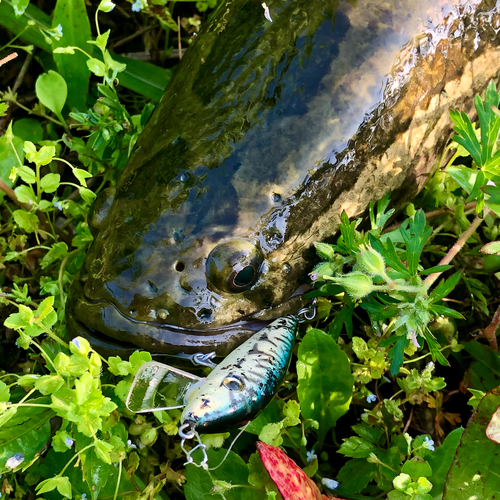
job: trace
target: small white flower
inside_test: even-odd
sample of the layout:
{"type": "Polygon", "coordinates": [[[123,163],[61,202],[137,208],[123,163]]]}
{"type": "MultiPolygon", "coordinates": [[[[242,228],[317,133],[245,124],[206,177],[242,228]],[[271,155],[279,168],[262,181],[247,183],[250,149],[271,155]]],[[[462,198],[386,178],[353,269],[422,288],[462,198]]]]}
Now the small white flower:
{"type": "Polygon", "coordinates": [[[143,6],[141,0],[136,0],[132,5],[131,9],[132,9],[133,12],[139,12],[142,10],[143,6]]]}
{"type": "Polygon", "coordinates": [[[418,342],[415,330],[411,330],[411,340],[413,344],[416,348],[420,348],[420,344],[418,342]]]}
{"type": "Polygon", "coordinates": [[[329,478],[322,478],[321,483],[327,488],[331,490],[334,490],[338,488],[339,484],[337,481],[329,478]]]}
{"type": "Polygon", "coordinates": [[[54,36],[62,37],[63,35],[63,29],[61,24],[57,24],[59,25],[54,29],[54,36]]]}
{"type": "Polygon", "coordinates": [[[86,497],[86,493],[83,493],[81,496],[81,500],[86,500],[87,496],[86,497]]]}
{"type": "Polygon", "coordinates": [[[310,462],[316,459],[317,459],[317,455],[315,454],[314,450],[310,451],[307,451],[306,453],[307,461],[310,462]]]}
{"type": "Polygon", "coordinates": [[[376,401],[377,399],[377,398],[374,394],[370,394],[366,397],[366,401],[369,403],[372,403],[376,401]]]}
{"type": "Polygon", "coordinates": [[[62,211],[63,210],[62,203],[58,201],[53,201],[53,206],[58,209],[62,211]]]}
{"type": "Polygon", "coordinates": [[[6,461],[5,466],[10,469],[14,469],[22,463],[25,459],[24,455],[21,453],[17,453],[12,456],[6,461]]]}
{"type": "Polygon", "coordinates": [[[136,449],[137,447],[130,439],[128,440],[127,441],[127,445],[129,448],[136,449]]]}
{"type": "Polygon", "coordinates": [[[69,448],[71,448],[73,446],[74,442],[70,437],[66,437],[65,440],[65,445],[69,448]]]}
{"type": "Polygon", "coordinates": [[[431,451],[435,451],[434,442],[433,440],[426,436],[424,441],[423,443],[423,447],[431,451]]]}
{"type": "Polygon", "coordinates": [[[271,17],[269,9],[265,2],[261,4],[264,10],[264,15],[267,20],[271,22],[273,22],[272,18],[271,17]]]}
{"type": "Polygon", "coordinates": [[[77,339],[79,338],[73,338],[71,342],[79,349],[81,349],[81,344],[79,340],[77,339]]]}

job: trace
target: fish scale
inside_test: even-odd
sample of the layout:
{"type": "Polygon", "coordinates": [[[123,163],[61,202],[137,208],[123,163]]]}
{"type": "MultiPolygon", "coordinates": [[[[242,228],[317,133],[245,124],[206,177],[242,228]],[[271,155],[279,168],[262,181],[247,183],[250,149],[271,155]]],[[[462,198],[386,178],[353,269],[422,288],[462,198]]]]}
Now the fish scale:
{"type": "Polygon", "coordinates": [[[298,321],[297,316],[286,316],[275,321],[248,340],[226,357],[208,376],[200,386],[187,395],[186,405],[181,416],[181,425],[188,424],[195,429],[204,432],[222,432],[229,428],[243,424],[252,419],[268,404],[284,379],[290,362],[298,321]]]}

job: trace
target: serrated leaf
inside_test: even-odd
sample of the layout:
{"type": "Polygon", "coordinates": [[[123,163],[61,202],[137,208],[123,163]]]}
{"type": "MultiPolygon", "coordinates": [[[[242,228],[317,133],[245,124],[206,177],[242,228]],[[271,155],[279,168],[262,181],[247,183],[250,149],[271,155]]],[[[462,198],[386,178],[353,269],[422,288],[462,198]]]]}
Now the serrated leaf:
{"type": "Polygon", "coordinates": [[[441,281],[436,287],[430,294],[429,298],[432,303],[438,302],[448,295],[454,288],[458,283],[460,279],[462,274],[461,272],[454,273],[450,278],[441,281]]]}
{"type": "Polygon", "coordinates": [[[438,362],[444,366],[449,366],[449,363],[442,353],[440,351],[440,345],[435,338],[431,332],[426,328],[423,333],[430,351],[431,352],[431,356],[433,360],[438,362]]]}
{"type": "Polygon", "coordinates": [[[53,70],[49,70],[48,72],[43,74],[38,77],[35,86],[36,95],[42,104],[57,115],[61,115],[62,110],[66,101],[68,91],[66,82],[62,76],[53,70]]]}
{"type": "Polygon", "coordinates": [[[299,345],[297,367],[298,382],[297,392],[302,414],[305,418],[309,418],[318,421],[320,425],[319,436],[321,442],[330,428],[334,426],[338,418],[346,413],[349,407],[352,395],[354,379],[351,373],[349,361],[346,355],[332,338],[320,330],[312,329],[305,336],[299,345]],[[330,369],[335,365],[335,370],[330,369]]]}
{"type": "Polygon", "coordinates": [[[469,422],[463,434],[445,483],[443,500],[468,500],[472,498],[483,499],[495,498],[500,490],[500,476],[498,472],[498,460],[499,444],[489,439],[486,435],[486,427],[500,404],[500,392],[498,388],[485,395],[469,422]]]}

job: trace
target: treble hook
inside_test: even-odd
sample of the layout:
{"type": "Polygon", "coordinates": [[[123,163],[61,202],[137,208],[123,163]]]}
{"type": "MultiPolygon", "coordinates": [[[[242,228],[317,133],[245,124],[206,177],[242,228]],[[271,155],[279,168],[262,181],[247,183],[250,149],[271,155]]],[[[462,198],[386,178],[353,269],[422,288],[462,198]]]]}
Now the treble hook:
{"type": "Polygon", "coordinates": [[[208,460],[207,449],[206,445],[202,442],[200,437],[198,433],[194,430],[192,423],[189,422],[182,425],[179,429],[178,433],[181,438],[181,448],[186,456],[187,462],[183,465],[191,464],[204,469],[208,471],[208,460]],[[197,449],[201,449],[203,454],[203,459],[199,464],[193,459],[192,455],[197,449]],[[198,444],[189,450],[185,449],[185,444],[186,440],[191,440],[196,437],[198,444]],[[189,429],[188,433],[185,429],[189,429]]]}

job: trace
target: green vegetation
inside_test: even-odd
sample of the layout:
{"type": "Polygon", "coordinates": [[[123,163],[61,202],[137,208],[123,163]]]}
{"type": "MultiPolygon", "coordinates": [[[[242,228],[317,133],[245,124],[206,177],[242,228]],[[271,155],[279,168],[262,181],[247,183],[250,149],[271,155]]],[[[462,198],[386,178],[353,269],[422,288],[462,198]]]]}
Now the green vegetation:
{"type": "MultiPolygon", "coordinates": [[[[0,5],[0,23],[13,34],[0,53],[4,68],[16,62],[6,57],[14,50],[28,54],[21,71],[25,71],[33,53],[41,71],[34,82],[35,102],[17,95],[20,83],[1,92],[0,183],[1,220],[0,297],[5,333],[0,344],[3,369],[0,373],[0,487],[3,498],[103,498],[271,499],[279,496],[255,449],[255,439],[283,448],[318,484],[339,485],[335,495],[353,499],[428,500],[490,497],[499,487],[492,470],[498,470],[498,414],[485,435],[485,429],[499,405],[500,361],[495,333],[500,321],[497,293],[500,276],[500,206],[499,93],[491,83],[483,99],[477,96],[478,124],[457,110],[452,112],[456,134],[448,148],[455,153],[414,204],[408,205],[397,226],[386,227],[391,214],[388,196],[370,209],[369,229],[361,231],[361,222],[344,219],[335,244],[316,243],[321,262],[310,272],[315,285],[309,296],[317,298],[318,318],[300,332],[291,371],[280,393],[242,435],[221,466],[211,472],[185,463],[177,432],[180,410],[134,416],[123,405],[133,377],[140,365],[152,357],[137,351],[127,362],[117,357],[102,359],[83,338],[69,339],[64,325],[64,307],[69,286],[92,240],[87,217],[96,193],[116,181],[153,107],[146,99],[158,99],[171,71],[115,56],[109,51],[110,35],[99,23],[115,6],[107,0],[88,10],[96,15],[89,20],[83,0],[58,0],[52,18],[24,0],[4,0],[0,5]],[[478,412],[464,432],[462,427],[476,406],[478,412]],[[143,98],[123,88],[142,91],[143,98]],[[92,22],[98,36],[91,40],[92,22]]],[[[167,47],[177,44],[177,23],[163,1],[137,0],[130,5],[162,33],[167,47]]],[[[211,467],[220,464],[236,432],[204,437],[211,467]]],[[[199,12],[215,5],[213,0],[195,2],[199,12]]],[[[196,25],[202,18],[193,16],[182,21],[196,25]]]]}

